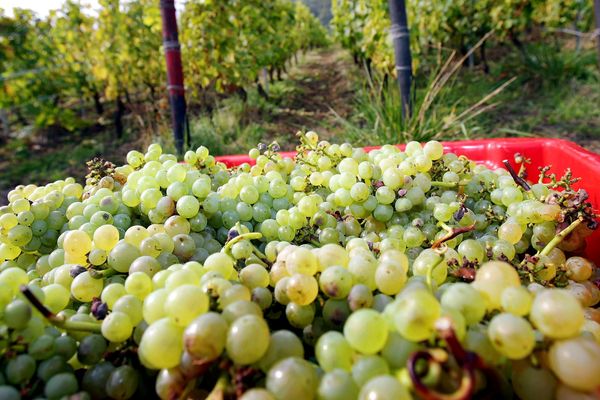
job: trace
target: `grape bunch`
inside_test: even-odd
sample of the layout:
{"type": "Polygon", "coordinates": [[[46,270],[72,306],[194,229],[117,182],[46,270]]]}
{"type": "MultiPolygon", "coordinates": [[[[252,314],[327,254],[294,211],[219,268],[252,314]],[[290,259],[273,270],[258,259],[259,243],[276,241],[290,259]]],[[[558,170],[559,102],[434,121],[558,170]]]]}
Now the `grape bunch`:
{"type": "Polygon", "coordinates": [[[528,160],[520,154],[504,168],[492,169],[445,151],[439,142],[408,143],[403,152],[391,144],[371,151],[320,140],[314,132],[300,133],[296,157],[283,157],[277,144],[260,144],[249,152],[251,162],[230,168],[213,157],[205,146],[186,153],[181,161],[154,143],[145,152],[131,151],[121,167],[101,159],[91,160],[85,186],[70,178],[42,186],[22,185],[8,193],[9,206],[0,207],[0,399],[127,399],[132,398],[189,399],[423,399],[516,397],[522,399],[585,399],[600,396],[600,268],[584,257],[585,239],[597,228],[596,216],[584,190],[574,188],[575,180],[568,171],[561,178],[542,167],[538,182],[527,182],[524,171],[528,160]]]}

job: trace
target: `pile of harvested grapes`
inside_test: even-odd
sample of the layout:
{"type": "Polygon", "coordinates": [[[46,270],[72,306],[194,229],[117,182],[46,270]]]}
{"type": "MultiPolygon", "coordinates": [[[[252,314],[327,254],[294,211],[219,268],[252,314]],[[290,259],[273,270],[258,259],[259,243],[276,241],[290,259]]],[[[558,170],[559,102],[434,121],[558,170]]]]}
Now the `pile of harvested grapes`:
{"type": "Polygon", "coordinates": [[[296,158],[281,157],[278,144],[260,145],[248,154],[256,163],[227,168],[202,147],[186,153],[182,163],[153,143],[144,154],[131,150],[123,167],[101,159],[91,159],[85,187],[69,178],[43,186],[21,185],[8,194],[9,206],[0,207],[0,399],[198,399],[289,400],[300,399],[347,400],[507,398],[534,399],[594,399],[600,396],[600,269],[581,256],[586,238],[596,227],[595,216],[585,191],[572,189],[576,180],[568,171],[561,178],[545,167],[529,183],[525,176],[526,155],[518,155],[502,169],[491,170],[456,154],[444,154],[440,142],[408,143],[404,152],[389,144],[368,153],[349,144],[330,144],[310,132],[301,134],[296,158]]]}

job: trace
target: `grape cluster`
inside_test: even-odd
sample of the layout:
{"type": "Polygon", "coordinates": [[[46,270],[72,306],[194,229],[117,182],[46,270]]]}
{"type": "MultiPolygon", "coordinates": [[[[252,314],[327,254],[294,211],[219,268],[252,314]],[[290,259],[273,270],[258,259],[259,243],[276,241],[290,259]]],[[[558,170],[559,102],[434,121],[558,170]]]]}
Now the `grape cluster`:
{"type": "MultiPolygon", "coordinates": [[[[444,150],[440,142],[408,143],[403,152],[391,144],[372,151],[321,141],[313,131],[301,134],[296,158],[282,157],[277,143],[250,150],[251,162],[230,169],[215,159],[204,146],[184,154],[182,162],[153,143],[145,153],[130,151],[125,165],[117,166],[100,159],[93,160],[85,187],[70,178],[43,186],[19,186],[8,194],[9,205],[0,209],[0,398],[153,398],[169,399],[217,397],[248,399],[396,399],[486,396],[501,393],[523,399],[594,397],[600,389],[600,269],[579,254],[597,222],[584,191],[573,190],[570,173],[559,179],[542,169],[539,181],[531,185],[511,165],[495,171],[444,150]]],[[[526,161],[521,155],[515,161],[522,166],[526,161]]]]}

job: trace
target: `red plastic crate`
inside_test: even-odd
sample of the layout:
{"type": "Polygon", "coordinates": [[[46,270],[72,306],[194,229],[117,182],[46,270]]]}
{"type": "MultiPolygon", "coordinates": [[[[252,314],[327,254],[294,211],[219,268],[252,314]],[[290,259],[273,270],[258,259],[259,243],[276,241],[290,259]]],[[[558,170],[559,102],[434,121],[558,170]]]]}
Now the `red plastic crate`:
{"type": "MultiPolygon", "coordinates": [[[[505,139],[471,140],[465,141],[443,142],[445,151],[467,156],[468,158],[492,168],[504,168],[502,161],[506,159],[512,162],[514,154],[518,152],[531,160],[531,164],[527,165],[527,171],[533,181],[539,174],[538,167],[552,164],[552,172],[561,177],[566,169],[570,168],[574,176],[583,178],[574,188],[585,188],[589,194],[589,199],[595,209],[600,209],[600,155],[588,151],[572,142],[559,139],[531,138],[509,138],[505,139]]],[[[597,229],[587,240],[586,256],[600,265],[600,251],[596,248],[600,246],[600,229],[597,229]]],[[[244,155],[217,156],[218,160],[229,166],[235,166],[244,163],[251,163],[255,161],[244,155]]],[[[287,157],[295,157],[295,152],[281,153],[287,157]]],[[[370,151],[379,147],[366,147],[365,150],[370,151]]],[[[400,149],[405,145],[399,145],[400,149]]]]}

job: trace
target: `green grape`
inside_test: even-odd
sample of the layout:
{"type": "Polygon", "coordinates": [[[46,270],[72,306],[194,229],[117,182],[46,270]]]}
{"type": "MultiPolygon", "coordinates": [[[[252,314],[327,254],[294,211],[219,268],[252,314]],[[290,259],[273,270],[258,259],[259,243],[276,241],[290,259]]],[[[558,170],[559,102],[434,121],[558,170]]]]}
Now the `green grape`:
{"type": "Polygon", "coordinates": [[[520,279],[517,272],[510,264],[499,261],[491,261],[483,264],[477,272],[476,278],[472,284],[474,288],[478,290],[484,297],[488,310],[499,309],[500,307],[501,295],[504,289],[508,287],[520,287],[520,279]]]}
{"type": "Polygon", "coordinates": [[[366,285],[358,284],[353,286],[349,293],[347,297],[348,305],[352,311],[356,311],[363,308],[368,308],[372,306],[373,302],[373,295],[370,289],[366,285]]]}
{"type": "Polygon", "coordinates": [[[388,375],[382,375],[370,379],[361,389],[358,398],[360,400],[380,399],[391,400],[410,400],[412,397],[406,387],[402,385],[398,379],[388,375]]]}
{"type": "Polygon", "coordinates": [[[240,400],[275,400],[275,398],[270,392],[265,389],[259,388],[253,388],[251,389],[246,391],[240,398],[240,400]]]}
{"type": "Polygon", "coordinates": [[[228,330],[226,345],[227,354],[235,364],[241,365],[245,365],[253,363],[259,360],[266,352],[268,348],[270,335],[268,326],[262,318],[254,315],[246,315],[234,320],[228,330]]]}
{"type": "Polygon", "coordinates": [[[191,218],[198,214],[200,203],[194,196],[186,195],[177,200],[176,208],[179,215],[185,218],[191,218]]]}
{"type": "Polygon", "coordinates": [[[493,317],[488,328],[488,334],[492,344],[498,352],[510,359],[522,359],[531,353],[535,345],[535,337],[534,332],[530,324],[523,318],[507,313],[502,313],[493,317]]]}
{"type": "Polygon", "coordinates": [[[303,328],[309,325],[313,321],[315,314],[315,304],[301,305],[291,302],[286,305],[285,311],[288,322],[293,326],[297,328],[303,328]]]}
{"type": "Polygon", "coordinates": [[[354,356],[354,352],[347,339],[341,333],[334,331],[328,331],[319,338],[315,346],[315,352],[316,358],[320,366],[326,373],[337,369],[341,369],[347,371],[351,371],[354,356]]]}
{"type": "Polygon", "coordinates": [[[151,293],[144,299],[142,309],[142,315],[144,320],[149,324],[154,322],[167,316],[164,308],[167,297],[169,293],[166,289],[160,288],[151,293]]]}
{"type": "Polygon", "coordinates": [[[174,320],[176,324],[182,327],[186,326],[196,317],[208,311],[209,301],[207,296],[200,287],[193,285],[182,285],[173,289],[168,295],[164,305],[165,314],[174,320]]]}
{"type": "Polygon", "coordinates": [[[317,272],[318,268],[318,262],[316,257],[314,253],[307,249],[301,247],[297,247],[287,256],[286,261],[286,268],[290,274],[297,274],[313,275],[317,272]]]}
{"type": "Polygon", "coordinates": [[[70,300],[70,292],[62,286],[58,284],[50,284],[43,287],[42,290],[44,294],[44,299],[43,303],[51,312],[57,313],[61,311],[66,308],[70,300]]]}
{"type": "Polygon", "coordinates": [[[78,255],[83,254],[87,254],[91,250],[92,246],[92,241],[90,237],[84,232],[80,231],[69,231],[64,238],[63,247],[66,253],[69,253],[78,255]]]}
{"type": "MultiPolygon", "coordinates": [[[[162,268],[158,260],[150,256],[142,255],[134,260],[131,264],[129,269],[129,273],[132,274],[139,272],[144,273],[150,277],[153,277],[156,273],[162,269],[162,268]]],[[[150,240],[153,238],[148,238],[146,240],[150,240]]]]}
{"type": "Polygon", "coordinates": [[[269,370],[266,380],[266,387],[274,396],[277,400],[298,399],[314,399],[318,385],[318,378],[316,370],[314,366],[306,360],[296,357],[289,357],[278,362],[269,370]]]}
{"type": "Polygon", "coordinates": [[[108,377],[105,384],[105,389],[106,393],[110,398],[115,399],[125,400],[133,397],[138,387],[140,378],[138,371],[131,366],[127,365],[122,365],[113,370],[108,377]]]}
{"type": "Polygon", "coordinates": [[[521,226],[517,223],[509,220],[505,222],[499,227],[498,232],[498,238],[507,242],[511,244],[515,245],[521,240],[523,233],[521,226]]]}
{"type": "Polygon", "coordinates": [[[102,359],[107,348],[107,344],[105,340],[102,335],[96,334],[90,334],[92,335],[85,336],[80,342],[77,352],[77,358],[80,363],[86,365],[92,365],[98,363],[102,359]]]}
{"type": "Polygon", "coordinates": [[[259,264],[249,264],[240,270],[239,275],[240,280],[247,288],[253,289],[257,287],[261,287],[265,288],[268,287],[270,280],[269,273],[264,267],[259,264]]]}
{"type": "Polygon", "coordinates": [[[19,299],[15,299],[5,307],[4,312],[4,321],[7,327],[18,330],[24,329],[27,325],[30,320],[32,315],[32,311],[30,306],[24,301],[19,299]]]}
{"type": "Polygon", "coordinates": [[[223,310],[222,314],[225,319],[229,323],[230,323],[241,317],[245,315],[255,315],[260,317],[262,316],[262,312],[259,306],[255,303],[251,301],[247,300],[239,300],[231,303],[226,306],[223,310]]]}
{"type": "Polygon", "coordinates": [[[116,246],[119,241],[119,234],[118,229],[111,225],[101,225],[94,233],[93,240],[96,247],[107,252],[111,250],[116,246]]]}
{"type": "Polygon", "coordinates": [[[126,278],[124,286],[127,293],[135,296],[142,300],[151,292],[153,287],[151,278],[146,274],[142,272],[133,272],[126,278]]]}
{"type": "Polygon", "coordinates": [[[257,363],[258,367],[264,372],[267,373],[274,364],[283,359],[290,357],[295,357],[304,358],[304,348],[299,338],[293,333],[287,330],[280,330],[272,333],[270,338],[268,350],[257,363]]]}
{"type": "Polygon", "coordinates": [[[384,346],[386,342],[388,333],[387,321],[376,311],[368,309],[361,309],[351,314],[344,326],[344,335],[352,348],[361,353],[369,355],[379,352],[384,346]]]}
{"type": "Polygon", "coordinates": [[[102,291],[100,298],[101,298],[102,302],[107,303],[109,309],[112,309],[117,300],[123,296],[127,294],[124,285],[117,283],[111,283],[105,287],[102,291]]]}
{"type": "Polygon", "coordinates": [[[382,375],[390,375],[389,367],[385,359],[380,356],[374,355],[364,356],[357,359],[357,360],[352,367],[352,376],[357,385],[361,387],[372,378],[382,375]]]}
{"type": "Polygon", "coordinates": [[[111,373],[114,371],[115,367],[109,362],[104,361],[89,368],[83,376],[81,383],[81,388],[90,394],[94,398],[104,398],[108,397],[105,387],[111,373]]]}
{"type": "Polygon", "coordinates": [[[53,376],[60,373],[67,372],[73,372],[71,367],[64,358],[58,355],[56,355],[51,357],[46,360],[40,362],[37,368],[36,376],[43,381],[46,382],[53,376]]]}
{"type": "Polygon", "coordinates": [[[531,295],[527,289],[521,286],[517,287],[511,287],[506,288],[502,293],[501,298],[501,305],[503,310],[509,313],[519,316],[524,316],[529,314],[533,300],[531,295]]]}
{"type": "MultiPolygon", "coordinates": [[[[344,267],[338,265],[334,265],[325,269],[321,274],[319,278],[319,285],[322,292],[331,298],[340,299],[347,297],[352,287],[353,279],[352,274],[344,267]]],[[[319,252],[319,256],[323,253],[319,252]]]]}
{"type": "Polygon", "coordinates": [[[421,348],[418,344],[405,339],[401,335],[394,331],[390,331],[386,343],[381,352],[381,356],[385,359],[390,368],[395,369],[404,368],[411,354],[421,348]]]}
{"type": "Polygon", "coordinates": [[[13,293],[18,291],[21,285],[26,285],[30,282],[26,272],[20,268],[16,267],[12,267],[4,270],[0,273],[0,282],[10,287],[13,293]]]}
{"type": "Polygon", "coordinates": [[[220,294],[219,299],[219,305],[223,308],[227,307],[230,304],[240,301],[251,301],[251,293],[249,289],[244,285],[234,284],[227,288],[220,294]]]}
{"type": "Polygon", "coordinates": [[[565,384],[574,389],[585,392],[591,392],[600,386],[600,363],[598,362],[600,355],[600,344],[593,340],[588,339],[584,337],[575,337],[569,339],[556,341],[551,347],[548,356],[550,368],[559,379],[565,384]]]}
{"type": "Polygon", "coordinates": [[[149,233],[145,227],[137,225],[129,227],[125,233],[124,242],[136,247],[139,248],[140,244],[145,238],[149,237],[149,233]]]}
{"type": "Polygon", "coordinates": [[[28,354],[36,360],[43,360],[47,359],[52,356],[55,352],[55,338],[49,335],[41,335],[33,340],[28,347],[28,354]]]}
{"type": "Polygon", "coordinates": [[[399,293],[407,280],[406,269],[400,264],[392,262],[380,262],[375,272],[375,282],[378,290],[382,293],[388,295],[394,295],[399,293]]]}
{"type": "MultiPolygon", "coordinates": [[[[317,280],[313,276],[305,275],[300,273],[296,273],[290,277],[287,284],[286,293],[288,298],[293,302],[299,305],[307,305],[312,303],[317,298],[319,287],[317,280]]],[[[289,263],[285,264],[289,266],[289,263]]]]}
{"type": "MultiPolygon", "coordinates": [[[[426,291],[417,289],[413,291],[408,295],[396,300],[397,304],[396,313],[393,320],[397,330],[404,338],[415,342],[424,340],[428,338],[433,334],[435,321],[441,316],[441,309],[440,305],[434,297],[426,291]]],[[[391,303],[388,307],[392,306],[395,303],[391,303]]]]}
{"type": "Polygon", "coordinates": [[[213,271],[218,272],[226,279],[232,276],[235,272],[233,264],[233,260],[227,255],[223,253],[216,253],[211,255],[205,260],[204,267],[209,271],[213,271]]]}
{"type": "Polygon", "coordinates": [[[541,333],[550,338],[557,339],[566,339],[572,337],[578,333],[584,321],[583,309],[579,303],[568,291],[561,289],[549,289],[537,293],[531,306],[530,315],[530,319],[533,324],[541,333]]]}
{"type": "Polygon", "coordinates": [[[13,385],[19,385],[27,383],[33,376],[36,370],[36,364],[35,360],[31,355],[25,354],[21,354],[12,359],[8,360],[4,372],[7,382],[13,385]]]}
{"type": "Polygon", "coordinates": [[[373,259],[360,256],[352,257],[348,265],[348,269],[354,277],[354,282],[358,284],[362,284],[371,290],[376,290],[375,275],[377,265],[376,261],[373,259]]]}
{"type": "Polygon", "coordinates": [[[557,387],[557,380],[549,370],[541,368],[535,368],[527,364],[526,366],[514,369],[511,376],[512,386],[516,394],[523,400],[534,400],[540,398],[554,398],[557,387]]]}
{"type": "Polygon", "coordinates": [[[178,365],[183,348],[183,344],[181,328],[168,318],[164,318],[150,324],[143,334],[138,350],[141,363],[148,368],[155,369],[172,368],[178,365]]]}
{"type": "Polygon", "coordinates": [[[183,339],[186,351],[197,359],[213,360],[220,356],[225,347],[227,338],[228,325],[225,319],[219,314],[212,312],[208,312],[198,317],[191,322],[186,329],[183,335],[183,339]]]}
{"type": "Polygon", "coordinates": [[[134,326],[141,322],[143,317],[143,305],[141,300],[133,295],[127,294],[123,295],[113,304],[112,309],[115,312],[120,312],[125,314],[130,318],[130,323],[134,326]]]}
{"type": "Polygon", "coordinates": [[[445,308],[451,308],[461,313],[465,319],[466,323],[470,325],[478,323],[484,317],[486,310],[484,299],[480,293],[480,292],[468,284],[459,282],[451,284],[443,293],[440,300],[441,305],[445,308]]]}
{"type": "Polygon", "coordinates": [[[69,372],[62,372],[64,373],[59,373],[51,377],[47,382],[44,388],[44,394],[47,398],[52,399],[59,399],[65,396],[69,396],[77,392],[79,388],[77,379],[73,373],[69,372]]]}
{"type": "Polygon", "coordinates": [[[123,241],[124,242],[120,242],[110,251],[108,259],[108,265],[112,268],[121,273],[127,273],[131,264],[134,260],[140,256],[140,253],[137,247],[123,241]]]}
{"type": "Polygon", "coordinates": [[[67,335],[63,335],[55,339],[54,345],[56,354],[62,357],[65,361],[71,359],[72,356],[76,354],[77,350],[77,342],[71,337],[67,335]]]}
{"type": "Polygon", "coordinates": [[[101,330],[104,337],[111,342],[119,343],[128,339],[133,332],[133,324],[128,314],[118,311],[113,311],[102,321],[101,330]]]}
{"type": "Polygon", "coordinates": [[[33,236],[31,229],[27,226],[21,225],[17,225],[8,231],[7,239],[9,243],[15,246],[23,246],[27,244],[31,240],[33,236]]]}
{"type": "Polygon", "coordinates": [[[357,385],[349,373],[340,369],[336,369],[324,374],[320,382],[317,393],[319,399],[326,400],[338,400],[353,399],[357,398],[359,389],[358,389],[357,385]]]}
{"type": "Polygon", "coordinates": [[[92,276],[88,271],[85,271],[76,276],[71,283],[71,295],[77,300],[81,302],[91,302],[95,298],[100,297],[103,289],[103,280],[94,278],[92,276]]]}

